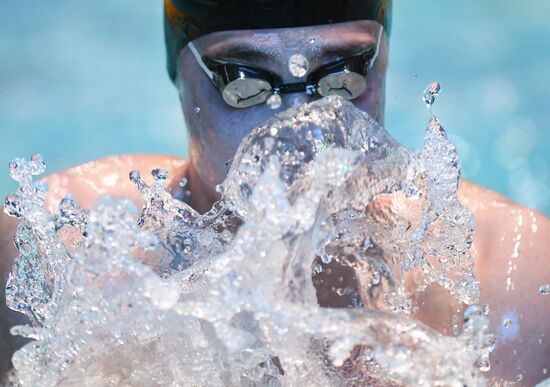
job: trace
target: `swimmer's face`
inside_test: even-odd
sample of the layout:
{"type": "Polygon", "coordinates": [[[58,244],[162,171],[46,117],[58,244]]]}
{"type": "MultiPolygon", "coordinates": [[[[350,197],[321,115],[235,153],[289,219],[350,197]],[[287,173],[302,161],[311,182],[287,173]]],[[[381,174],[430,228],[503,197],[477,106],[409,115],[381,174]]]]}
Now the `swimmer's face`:
{"type": "MultiPolygon", "coordinates": [[[[321,66],[353,55],[376,46],[381,25],[374,21],[356,21],[330,25],[295,28],[216,32],[200,37],[193,42],[201,56],[247,65],[266,70],[278,76],[285,83],[304,82],[308,75],[321,66]],[[309,62],[308,73],[302,78],[297,78],[291,74],[288,64],[290,56],[298,53],[303,54],[309,62]]],[[[250,130],[289,107],[318,99],[318,95],[309,96],[305,93],[283,94],[281,107],[274,111],[265,103],[246,108],[234,108],[226,104],[220,92],[203,72],[187,46],[180,53],[177,70],[181,101],[191,142],[190,153],[191,168],[198,172],[203,187],[212,188],[224,180],[226,173],[225,163],[232,158],[240,142],[250,130]]],[[[383,33],[377,58],[367,76],[367,90],[352,102],[360,109],[366,112],[383,124],[384,82],[387,60],[387,39],[383,33]]]]}

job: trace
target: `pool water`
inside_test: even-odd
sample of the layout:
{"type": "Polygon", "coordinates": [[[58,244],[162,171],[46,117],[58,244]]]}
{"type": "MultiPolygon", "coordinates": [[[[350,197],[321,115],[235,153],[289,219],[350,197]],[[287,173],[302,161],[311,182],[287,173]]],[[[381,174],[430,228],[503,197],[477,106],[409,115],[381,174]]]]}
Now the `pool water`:
{"type": "MultiPolygon", "coordinates": [[[[116,153],[165,153],[185,156],[187,139],[175,89],[166,75],[162,23],[162,5],[160,1],[102,0],[91,2],[84,0],[43,2],[31,0],[3,6],[0,16],[0,165],[6,166],[0,177],[0,197],[15,189],[7,174],[7,162],[13,158],[39,152],[45,155],[50,172],[92,159],[116,153]]],[[[518,202],[550,214],[550,143],[549,128],[550,74],[549,25],[546,17],[550,10],[550,3],[533,0],[518,2],[509,0],[492,3],[472,0],[441,3],[436,0],[419,2],[395,1],[387,89],[386,128],[403,145],[420,147],[424,129],[429,117],[421,101],[421,94],[426,84],[436,79],[443,85],[442,91],[434,110],[459,148],[465,177],[499,192],[518,202]]]]}

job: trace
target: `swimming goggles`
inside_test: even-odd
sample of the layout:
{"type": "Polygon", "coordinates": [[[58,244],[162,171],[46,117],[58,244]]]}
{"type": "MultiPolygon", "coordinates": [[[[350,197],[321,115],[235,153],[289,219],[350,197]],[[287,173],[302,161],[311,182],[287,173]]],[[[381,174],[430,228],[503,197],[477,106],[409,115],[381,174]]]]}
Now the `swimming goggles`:
{"type": "Polygon", "coordinates": [[[292,83],[283,84],[278,76],[268,71],[245,65],[218,60],[200,56],[192,41],[187,44],[198,63],[206,75],[220,91],[225,102],[235,108],[244,108],[266,102],[271,95],[302,92],[312,95],[316,93],[322,96],[337,95],[349,100],[355,99],[364,93],[367,87],[367,72],[373,65],[377,56],[383,29],[381,27],[376,47],[344,59],[324,65],[308,76],[306,82],[292,83]]]}

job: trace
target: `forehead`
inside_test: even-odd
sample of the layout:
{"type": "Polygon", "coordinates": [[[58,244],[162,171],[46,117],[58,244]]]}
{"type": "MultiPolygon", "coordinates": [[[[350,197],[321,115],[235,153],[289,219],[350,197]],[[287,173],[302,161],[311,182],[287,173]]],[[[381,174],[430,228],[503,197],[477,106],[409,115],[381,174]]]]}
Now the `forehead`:
{"type": "Polygon", "coordinates": [[[365,20],[325,25],[276,29],[244,30],[226,31],[213,33],[200,37],[195,41],[204,55],[215,57],[244,57],[248,55],[265,56],[276,56],[280,53],[289,51],[315,55],[325,54],[330,51],[336,54],[340,51],[344,54],[350,52],[356,52],[375,44],[382,27],[377,21],[365,20]]]}

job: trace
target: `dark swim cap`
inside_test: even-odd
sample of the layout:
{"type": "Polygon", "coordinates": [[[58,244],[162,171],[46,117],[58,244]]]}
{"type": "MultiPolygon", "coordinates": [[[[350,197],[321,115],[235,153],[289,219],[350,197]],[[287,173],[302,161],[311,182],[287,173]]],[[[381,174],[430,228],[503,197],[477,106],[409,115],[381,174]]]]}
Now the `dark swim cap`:
{"type": "Polygon", "coordinates": [[[168,70],[171,80],[175,79],[178,54],[188,42],[201,36],[212,32],[248,29],[262,29],[309,26],[359,20],[376,20],[384,26],[386,33],[389,33],[391,17],[391,0],[386,0],[165,0],[165,37],[167,49],[168,70]]]}

